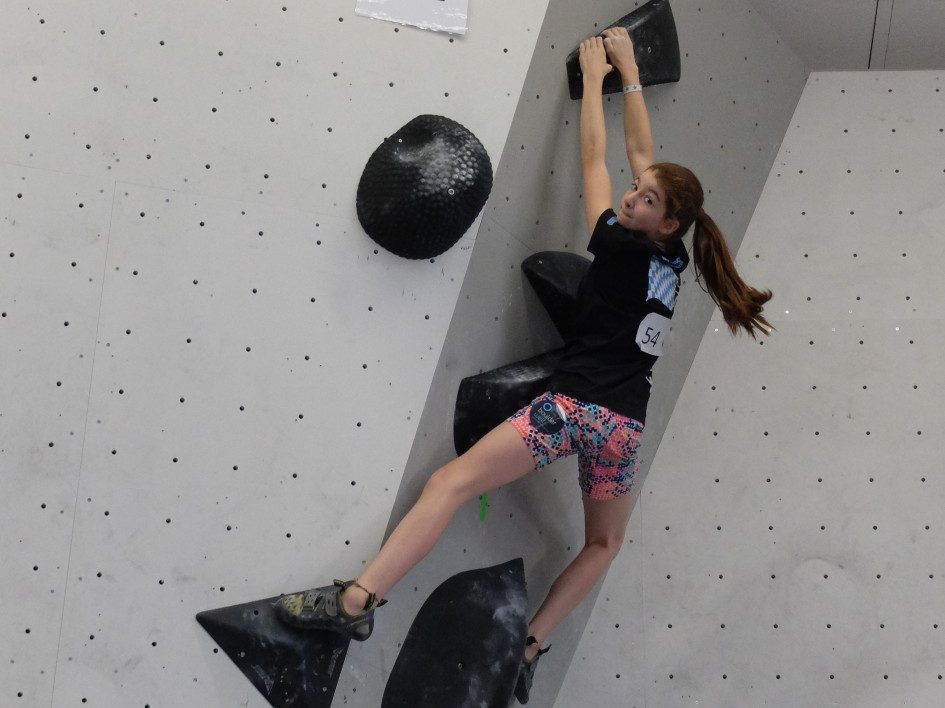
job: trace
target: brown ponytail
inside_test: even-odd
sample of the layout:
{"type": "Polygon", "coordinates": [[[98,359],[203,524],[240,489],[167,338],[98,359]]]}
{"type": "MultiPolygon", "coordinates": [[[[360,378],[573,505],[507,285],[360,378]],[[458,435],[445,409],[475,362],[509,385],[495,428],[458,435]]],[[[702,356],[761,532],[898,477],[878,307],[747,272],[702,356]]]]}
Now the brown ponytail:
{"type": "Polygon", "coordinates": [[[774,297],[770,290],[760,291],[746,284],[738,274],[724,237],[712,218],[701,209],[704,199],[701,184],[690,170],[674,163],[657,163],[648,168],[654,170],[656,180],[667,195],[666,216],[680,220],[680,225],[669,240],[681,238],[695,222],[693,249],[698,283],[700,273],[705,279],[708,294],[720,309],[733,337],[741,326],[755,339],[755,327],[764,334],[769,334],[761,325],[775,329],[762,315],[763,305],[774,297]]]}

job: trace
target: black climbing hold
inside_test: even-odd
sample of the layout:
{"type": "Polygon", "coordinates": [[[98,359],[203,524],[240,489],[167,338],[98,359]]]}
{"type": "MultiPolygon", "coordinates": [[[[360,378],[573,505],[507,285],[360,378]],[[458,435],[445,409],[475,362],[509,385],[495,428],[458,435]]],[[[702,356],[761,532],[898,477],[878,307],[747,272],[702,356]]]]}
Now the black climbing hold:
{"type": "MultiPolygon", "coordinates": [[[[635,60],[639,69],[641,86],[647,86],[680,81],[680,58],[677,31],[669,0],[652,0],[607,27],[623,27],[628,30],[634,49],[635,60]]],[[[571,100],[583,99],[583,80],[580,65],[580,48],[579,46],[565,59],[571,100]]],[[[623,79],[615,68],[603,78],[602,94],[622,92],[623,79]]]]}
{"type": "Polygon", "coordinates": [[[575,334],[574,312],[576,308],[578,291],[582,280],[590,269],[591,260],[577,254],[560,251],[543,251],[531,255],[522,262],[521,268],[562,339],[567,340],[575,334]]]}
{"type": "Polygon", "coordinates": [[[296,629],[283,624],[274,612],[279,596],[201,612],[195,618],[239,669],[275,708],[330,708],[351,639],[334,632],[296,629]]]}
{"type": "MultiPolygon", "coordinates": [[[[454,415],[454,446],[458,455],[462,455],[491,430],[545,391],[556,366],[564,351],[564,347],[462,379],[459,386],[454,415]]],[[[591,261],[579,255],[565,252],[545,251],[533,254],[522,262],[522,270],[562,338],[566,340],[575,334],[574,314],[580,285],[591,265],[591,261]]]]}
{"type": "Polygon", "coordinates": [[[459,386],[454,416],[454,446],[458,456],[463,454],[492,429],[547,390],[548,383],[557,363],[565,350],[562,348],[462,379],[459,386]]]}
{"type": "Polygon", "coordinates": [[[381,704],[382,708],[507,708],[511,701],[526,642],[528,604],[522,558],[517,558],[500,565],[456,574],[438,586],[423,604],[408,632],[388,680],[381,704]]]}
{"type": "Polygon", "coordinates": [[[412,259],[432,258],[448,250],[465,234],[484,206],[491,192],[493,177],[491,161],[481,142],[464,126],[443,116],[425,114],[416,117],[383,142],[370,157],[359,182],[356,198],[357,215],[364,230],[375,242],[397,255],[412,259]]]}

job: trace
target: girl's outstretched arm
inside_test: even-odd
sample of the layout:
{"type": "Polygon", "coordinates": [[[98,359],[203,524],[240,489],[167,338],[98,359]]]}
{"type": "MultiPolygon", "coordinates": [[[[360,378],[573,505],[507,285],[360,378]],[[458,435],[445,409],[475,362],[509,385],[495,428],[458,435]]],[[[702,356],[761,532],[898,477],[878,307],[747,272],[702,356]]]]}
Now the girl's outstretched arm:
{"type": "MultiPolygon", "coordinates": [[[[641,91],[625,92],[625,116],[624,123],[627,154],[634,168],[635,177],[640,177],[636,169],[640,164],[647,168],[653,161],[653,141],[646,108],[641,91]]],[[[640,74],[635,58],[635,51],[628,30],[622,27],[613,27],[603,31],[603,43],[610,62],[619,71],[624,89],[633,84],[640,85],[640,74]]]]}
{"type": "Polygon", "coordinates": [[[592,37],[582,41],[580,48],[580,61],[582,70],[583,92],[580,123],[581,133],[581,154],[583,163],[603,161],[606,153],[606,130],[602,106],[602,84],[605,76],[614,68],[606,62],[606,54],[601,37],[592,37]]]}

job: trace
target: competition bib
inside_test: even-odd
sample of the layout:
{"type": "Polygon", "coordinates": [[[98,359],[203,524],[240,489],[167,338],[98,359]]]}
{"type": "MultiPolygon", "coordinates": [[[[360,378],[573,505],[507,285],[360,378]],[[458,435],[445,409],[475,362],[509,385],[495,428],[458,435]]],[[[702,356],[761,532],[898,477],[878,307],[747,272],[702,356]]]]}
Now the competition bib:
{"type": "Polygon", "coordinates": [[[646,353],[657,357],[661,356],[663,348],[663,341],[668,334],[670,319],[657,313],[650,313],[640,322],[636,337],[636,342],[641,350],[646,353]]]}

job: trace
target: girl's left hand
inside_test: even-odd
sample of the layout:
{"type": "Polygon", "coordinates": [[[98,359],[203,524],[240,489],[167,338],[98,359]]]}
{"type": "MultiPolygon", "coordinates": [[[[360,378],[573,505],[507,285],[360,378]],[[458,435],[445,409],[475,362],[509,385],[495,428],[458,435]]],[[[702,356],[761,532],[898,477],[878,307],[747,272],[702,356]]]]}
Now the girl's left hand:
{"type": "Polygon", "coordinates": [[[584,77],[598,78],[602,80],[613,69],[612,65],[607,63],[607,56],[602,37],[595,36],[582,41],[580,47],[580,65],[584,77]]]}

